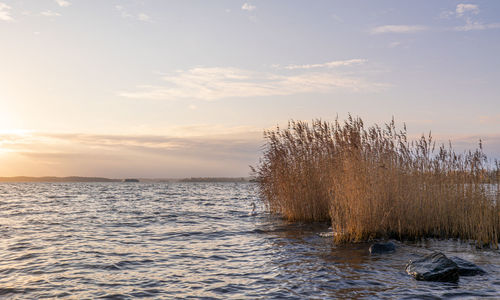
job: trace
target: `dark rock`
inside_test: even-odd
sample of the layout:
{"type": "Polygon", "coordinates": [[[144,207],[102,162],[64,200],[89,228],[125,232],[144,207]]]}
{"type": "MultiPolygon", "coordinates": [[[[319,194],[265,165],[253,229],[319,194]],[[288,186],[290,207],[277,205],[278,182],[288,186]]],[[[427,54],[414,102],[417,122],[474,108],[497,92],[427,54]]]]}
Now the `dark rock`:
{"type": "Polygon", "coordinates": [[[388,243],[376,243],[371,245],[369,249],[370,254],[377,254],[390,253],[395,251],[396,250],[396,246],[395,244],[391,242],[386,242],[388,243]]]}
{"type": "Polygon", "coordinates": [[[469,276],[482,275],[486,274],[486,271],[485,271],[481,268],[473,263],[461,258],[457,257],[451,257],[451,260],[455,262],[457,265],[459,269],[459,275],[462,276],[469,276]]]}
{"type": "Polygon", "coordinates": [[[435,252],[415,261],[410,261],[406,266],[406,272],[411,275],[417,280],[429,281],[450,282],[457,282],[459,278],[459,270],[458,266],[454,261],[450,259],[440,252],[435,252]]]}

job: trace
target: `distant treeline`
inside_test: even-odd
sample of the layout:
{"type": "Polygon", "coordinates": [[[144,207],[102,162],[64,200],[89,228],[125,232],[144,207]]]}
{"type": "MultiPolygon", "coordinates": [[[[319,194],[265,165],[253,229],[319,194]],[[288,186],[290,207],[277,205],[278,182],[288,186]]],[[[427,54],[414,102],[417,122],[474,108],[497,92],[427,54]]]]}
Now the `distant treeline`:
{"type": "Polygon", "coordinates": [[[121,182],[121,179],[113,179],[98,177],[81,177],[77,176],[63,177],[37,177],[19,176],[14,177],[0,177],[0,182],[121,182]]]}

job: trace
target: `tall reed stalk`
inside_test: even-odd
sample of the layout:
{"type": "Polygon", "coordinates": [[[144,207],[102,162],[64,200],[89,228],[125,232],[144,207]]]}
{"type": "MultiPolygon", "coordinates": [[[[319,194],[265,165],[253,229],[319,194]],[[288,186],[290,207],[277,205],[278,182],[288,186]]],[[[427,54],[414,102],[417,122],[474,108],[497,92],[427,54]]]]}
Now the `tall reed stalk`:
{"type": "Polygon", "coordinates": [[[270,211],[292,221],[331,221],[336,242],[360,241],[383,237],[390,237],[402,239],[416,239],[425,237],[458,238],[475,241],[480,245],[492,245],[497,247],[500,236],[500,200],[499,185],[500,179],[499,162],[490,163],[482,150],[481,141],[478,149],[460,154],[456,153],[451,146],[436,149],[431,134],[414,141],[408,141],[406,127],[397,131],[394,120],[382,127],[375,125],[367,128],[361,119],[350,117],[342,123],[337,120],[332,123],[316,120],[311,123],[290,120],[287,129],[278,128],[264,132],[267,142],[260,164],[253,169],[258,181],[261,195],[270,211]]]}

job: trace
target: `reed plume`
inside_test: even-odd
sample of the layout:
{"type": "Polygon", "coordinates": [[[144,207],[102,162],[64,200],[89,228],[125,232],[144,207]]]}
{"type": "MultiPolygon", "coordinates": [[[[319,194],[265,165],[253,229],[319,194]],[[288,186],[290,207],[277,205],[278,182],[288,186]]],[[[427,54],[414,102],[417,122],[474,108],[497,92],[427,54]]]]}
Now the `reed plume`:
{"type": "Polygon", "coordinates": [[[269,210],[291,221],[331,221],[336,242],[352,242],[384,237],[403,239],[416,239],[425,237],[454,238],[476,241],[478,245],[498,245],[500,234],[500,200],[499,185],[500,179],[499,162],[490,163],[482,150],[481,141],[477,150],[457,154],[450,145],[436,148],[431,133],[414,141],[408,141],[406,127],[401,130],[396,129],[394,120],[382,127],[375,125],[367,128],[361,119],[350,116],[342,123],[337,120],[333,123],[317,120],[312,122],[290,121],[287,127],[265,131],[264,135],[267,142],[259,165],[253,169],[258,182],[261,195],[269,210]]]}

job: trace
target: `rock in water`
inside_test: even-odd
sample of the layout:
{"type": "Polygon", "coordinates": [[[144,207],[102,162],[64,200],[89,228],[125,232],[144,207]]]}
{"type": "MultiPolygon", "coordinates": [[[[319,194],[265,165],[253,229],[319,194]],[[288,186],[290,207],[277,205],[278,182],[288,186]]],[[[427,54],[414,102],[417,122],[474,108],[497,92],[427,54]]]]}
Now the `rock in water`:
{"type": "Polygon", "coordinates": [[[332,237],[334,236],[334,232],[332,231],[328,231],[330,232],[322,232],[318,234],[320,237],[327,238],[332,237]]]}
{"type": "Polygon", "coordinates": [[[457,264],[459,271],[459,275],[462,276],[469,276],[482,275],[486,274],[486,271],[485,271],[481,268],[473,263],[461,258],[457,257],[451,257],[451,260],[457,264]]]}
{"type": "Polygon", "coordinates": [[[369,249],[370,254],[377,254],[390,253],[395,251],[396,250],[396,246],[395,244],[391,242],[386,242],[388,243],[376,243],[371,245],[369,249]]]}
{"type": "Polygon", "coordinates": [[[406,266],[406,272],[411,275],[417,280],[429,281],[450,282],[457,282],[459,278],[459,269],[457,264],[453,261],[440,252],[435,252],[415,261],[410,261],[406,266]]]}

